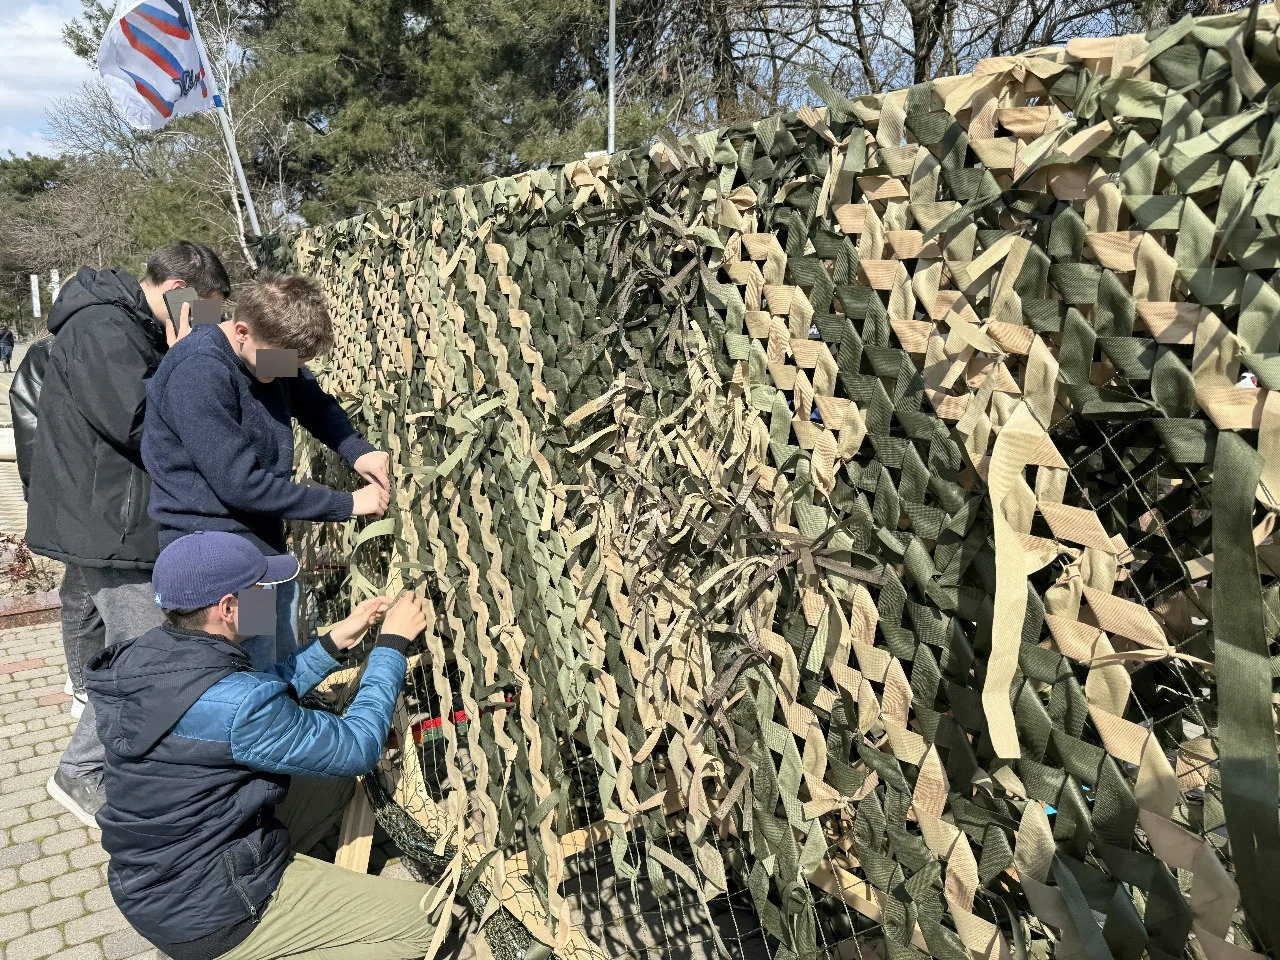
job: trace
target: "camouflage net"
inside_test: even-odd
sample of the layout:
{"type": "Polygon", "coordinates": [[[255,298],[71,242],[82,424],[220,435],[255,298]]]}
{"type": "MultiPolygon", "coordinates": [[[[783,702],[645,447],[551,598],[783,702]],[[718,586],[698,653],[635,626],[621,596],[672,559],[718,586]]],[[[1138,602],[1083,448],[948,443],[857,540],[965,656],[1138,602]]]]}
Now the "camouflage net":
{"type": "MultiPolygon", "coordinates": [[[[373,789],[384,823],[438,868],[440,912],[467,898],[490,936],[473,938],[478,955],[521,956],[1011,957],[1240,959],[1280,947],[1280,910],[1266,863],[1280,864],[1275,697],[1280,549],[1271,539],[1280,492],[1280,176],[1280,17],[1266,5],[1251,33],[1243,13],[984,62],[971,74],[853,101],[815,80],[824,108],[444,193],[275,241],[274,262],[318,276],[332,299],[340,339],[321,376],[392,459],[395,492],[389,518],[301,533],[308,568],[358,597],[412,586],[430,605],[432,621],[396,721],[400,747],[373,789]],[[638,946],[619,931],[647,927],[638,946]]],[[[352,486],[351,472],[303,441],[300,470],[320,483],[352,486]]]]}

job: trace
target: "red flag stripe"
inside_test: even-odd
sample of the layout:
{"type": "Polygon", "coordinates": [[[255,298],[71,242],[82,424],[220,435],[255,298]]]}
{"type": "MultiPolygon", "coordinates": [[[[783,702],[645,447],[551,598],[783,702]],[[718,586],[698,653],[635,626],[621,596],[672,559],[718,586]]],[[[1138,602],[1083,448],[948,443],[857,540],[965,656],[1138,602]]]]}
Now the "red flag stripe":
{"type": "Polygon", "coordinates": [[[123,34],[135,51],[139,52],[172,78],[177,79],[180,75],[166,59],[149,45],[141,40],[135,33],[126,20],[120,21],[123,34]]]}
{"type": "Polygon", "coordinates": [[[139,82],[135,81],[135,86],[140,94],[151,103],[151,104],[166,120],[171,116],[172,110],[170,106],[160,98],[150,87],[139,82]]]}
{"type": "Polygon", "coordinates": [[[133,12],[141,18],[145,20],[157,29],[167,35],[178,39],[187,40],[191,39],[191,35],[190,31],[184,29],[166,22],[147,13],[142,10],[137,10],[133,12]]]}

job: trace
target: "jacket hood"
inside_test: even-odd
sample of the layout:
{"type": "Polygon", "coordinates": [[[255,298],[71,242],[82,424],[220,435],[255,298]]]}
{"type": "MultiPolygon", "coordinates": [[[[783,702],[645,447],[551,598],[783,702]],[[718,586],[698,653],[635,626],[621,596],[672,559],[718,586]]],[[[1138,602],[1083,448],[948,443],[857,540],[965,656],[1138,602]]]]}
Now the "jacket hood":
{"type": "Polygon", "coordinates": [[[171,627],[157,627],[138,638],[106,648],[85,667],[85,683],[96,712],[99,735],[119,756],[142,757],[164,738],[193,704],[212,686],[230,674],[251,668],[249,656],[242,648],[222,638],[201,632],[176,630],[171,627]]]}
{"type": "Polygon", "coordinates": [[[95,270],[84,266],[62,287],[49,315],[47,325],[49,332],[55,334],[80,310],[101,305],[117,305],[128,313],[149,332],[155,327],[155,320],[138,281],[127,273],[110,269],[95,270]]]}

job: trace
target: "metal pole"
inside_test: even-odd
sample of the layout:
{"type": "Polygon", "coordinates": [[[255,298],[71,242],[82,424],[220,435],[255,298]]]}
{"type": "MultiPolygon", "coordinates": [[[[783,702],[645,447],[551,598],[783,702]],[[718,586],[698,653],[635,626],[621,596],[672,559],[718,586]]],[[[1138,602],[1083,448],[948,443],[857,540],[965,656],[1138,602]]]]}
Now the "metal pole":
{"type": "MultiPolygon", "coordinates": [[[[215,82],[212,91],[214,104],[230,159],[238,180],[245,207],[253,233],[258,236],[262,235],[253,202],[238,153],[233,132],[225,108],[221,92],[215,82]]],[[[213,82],[213,66],[206,47],[200,34],[198,25],[188,5],[186,8],[194,37],[198,45],[204,63],[208,68],[210,81],[213,82]]]]}
{"type": "Polygon", "coordinates": [[[615,150],[615,131],[616,109],[615,83],[616,65],[616,0],[609,0],[609,44],[608,97],[608,154],[613,154],[615,150]]]}
{"type": "Polygon", "coordinates": [[[254,234],[258,236],[262,235],[255,209],[235,143],[234,135],[224,107],[221,104],[221,97],[217,96],[215,100],[215,110],[219,119],[230,158],[237,176],[248,217],[254,234]]]}

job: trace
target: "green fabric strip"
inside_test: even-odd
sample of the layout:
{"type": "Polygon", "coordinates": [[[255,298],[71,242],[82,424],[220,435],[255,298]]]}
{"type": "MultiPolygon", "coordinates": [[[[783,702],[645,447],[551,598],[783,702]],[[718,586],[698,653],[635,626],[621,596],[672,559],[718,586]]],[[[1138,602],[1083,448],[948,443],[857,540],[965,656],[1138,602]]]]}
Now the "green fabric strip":
{"type": "Polygon", "coordinates": [[[1251,922],[1269,949],[1280,949],[1280,910],[1276,909],[1274,872],[1280,861],[1280,768],[1277,760],[1268,636],[1263,617],[1263,600],[1252,536],[1255,496],[1262,465],[1261,457],[1239,434],[1223,432],[1218,439],[1214,468],[1213,510],[1215,661],[1220,716],[1218,734],[1224,810],[1241,896],[1251,922]]]}

